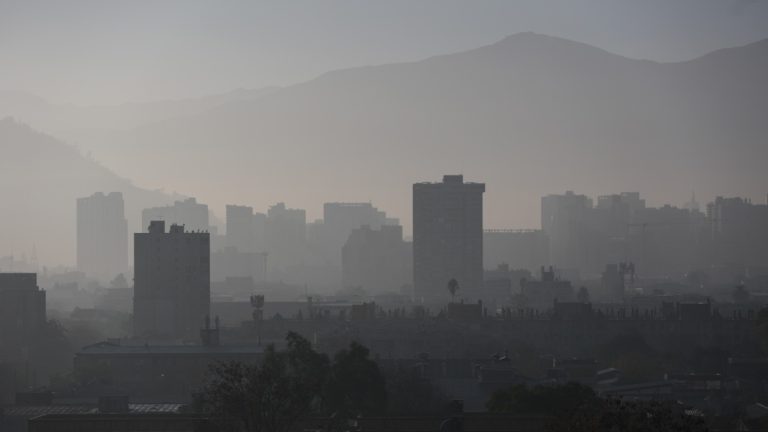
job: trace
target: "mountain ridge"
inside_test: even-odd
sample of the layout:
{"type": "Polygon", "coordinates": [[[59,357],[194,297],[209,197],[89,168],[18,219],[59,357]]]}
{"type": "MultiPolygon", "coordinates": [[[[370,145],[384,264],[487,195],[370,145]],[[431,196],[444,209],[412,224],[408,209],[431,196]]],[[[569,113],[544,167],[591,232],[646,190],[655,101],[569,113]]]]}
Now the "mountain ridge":
{"type": "Polygon", "coordinates": [[[174,117],[109,136],[110,146],[94,152],[104,163],[141,184],[190,192],[219,212],[226,203],[247,203],[263,210],[275,201],[306,208],[310,219],[317,216],[324,201],[372,201],[409,225],[411,182],[438,180],[443,173],[464,173],[468,180],[486,181],[486,224],[499,227],[537,227],[539,196],[574,189],[591,195],[638,189],[654,204],[683,202],[694,188],[704,201],[720,194],[764,198],[760,185],[768,181],[760,163],[768,158],[764,138],[768,133],[762,119],[767,111],[768,39],[678,62],[660,62],[628,58],[583,43],[525,32],[476,49],[409,62],[352,68],[328,72],[308,81],[281,88],[251,100],[234,100],[189,116],[174,117]]]}
{"type": "Polygon", "coordinates": [[[27,249],[32,245],[36,246],[41,263],[74,265],[75,256],[75,199],[99,192],[123,192],[129,231],[133,232],[140,229],[140,211],[145,207],[167,204],[180,197],[179,195],[141,189],[128,180],[119,176],[94,160],[82,155],[76,147],[62,142],[27,125],[7,117],[0,119],[0,150],[3,155],[13,154],[14,158],[0,157],[0,211],[3,215],[5,228],[0,231],[0,244],[7,248],[3,253],[27,249]]]}

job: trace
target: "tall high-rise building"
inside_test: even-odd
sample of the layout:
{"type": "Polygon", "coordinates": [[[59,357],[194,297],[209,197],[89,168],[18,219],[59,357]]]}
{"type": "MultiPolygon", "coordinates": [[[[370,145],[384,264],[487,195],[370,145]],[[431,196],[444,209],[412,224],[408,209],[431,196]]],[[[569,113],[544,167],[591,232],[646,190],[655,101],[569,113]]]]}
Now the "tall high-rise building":
{"type": "Polygon", "coordinates": [[[147,230],[151,221],[163,221],[170,225],[173,224],[184,225],[187,231],[210,231],[208,206],[197,202],[195,198],[189,198],[183,201],[176,201],[170,206],[156,207],[144,209],[142,213],[142,231],[147,230]]]}
{"type": "Polygon", "coordinates": [[[205,232],[185,232],[183,225],[171,225],[169,232],[165,232],[165,221],[151,221],[149,225],[149,233],[134,233],[134,335],[138,337],[154,337],[180,339],[195,339],[210,310],[210,235],[205,232]]]}
{"type": "Polygon", "coordinates": [[[401,225],[383,225],[377,230],[365,225],[352,231],[342,249],[342,283],[344,287],[360,287],[364,289],[370,294],[380,294],[390,292],[401,292],[404,286],[410,286],[412,282],[412,252],[411,244],[403,240],[402,229],[401,225]]]}
{"type": "Polygon", "coordinates": [[[306,247],[306,212],[302,209],[287,209],[284,203],[278,203],[268,209],[266,221],[266,240],[269,266],[283,269],[287,269],[302,262],[306,247]]]}
{"type": "Polygon", "coordinates": [[[450,279],[456,279],[460,286],[459,296],[472,300],[479,298],[482,294],[483,276],[483,194],[485,190],[485,183],[465,183],[462,175],[445,175],[441,183],[417,183],[413,185],[413,232],[414,290],[416,297],[427,299],[449,299],[450,295],[446,287],[450,279]]]}
{"type": "Polygon", "coordinates": [[[122,194],[118,192],[113,192],[106,195],[100,192],[88,197],[77,199],[77,268],[88,276],[99,280],[104,283],[109,282],[119,274],[128,271],[128,240],[127,223],[124,212],[124,204],[122,194]]]}
{"type": "Polygon", "coordinates": [[[46,322],[46,293],[37,286],[37,273],[0,273],[0,347],[12,346],[11,341],[29,343],[38,331],[42,329],[46,322]]]}
{"type": "Polygon", "coordinates": [[[550,238],[550,254],[551,262],[562,268],[584,268],[588,262],[589,242],[590,237],[589,230],[589,213],[593,207],[593,201],[585,195],[578,195],[571,191],[567,191],[564,195],[549,195],[541,198],[541,223],[543,232],[550,238]]]}
{"type": "MultiPolygon", "coordinates": [[[[4,401],[13,395],[14,390],[37,387],[39,383],[36,378],[43,375],[44,371],[37,371],[34,363],[30,363],[30,346],[40,342],[41,333],[46,324],[46,292],[37,286],[37,273],[0,273],[0,357],[4,363],[10,367],[9,371],[16,369],[15,364],[19,366],[15,374],[10,374],[11,380],[7,379],[7,373],[0,381],[0,401],[4,401]]],[[[0,425],[6,424],[0,420],[0,425]]]]}
{"type": "Polygon", "coordinates": [[[320,229],[319,247],[328,263],[338,265],[341,261],[341,250],[353,230],[357,229],[363,226],[367,226],[373,229],[378,229],[384,225],[399,225],[399,221],[394,218],[388,218],[385,212],[380,210],[369,203],[351,203],[333,202],[324,204],[324,219],[318,228],[320,229]]]}
{"type": "Polygon", "coordinates": [[[245,253],[255,252],[257,245],[257,232],[256,221],[252,207],[235,205],[226,205],[226,246],[230,248],[235,248],[237,251],[245,253]]]}

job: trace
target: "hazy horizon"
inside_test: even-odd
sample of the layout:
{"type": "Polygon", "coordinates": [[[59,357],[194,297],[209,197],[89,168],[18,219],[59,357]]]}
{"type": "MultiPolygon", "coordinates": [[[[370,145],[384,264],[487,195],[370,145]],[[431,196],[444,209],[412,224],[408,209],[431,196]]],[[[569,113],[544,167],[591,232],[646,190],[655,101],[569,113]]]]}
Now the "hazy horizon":
{"type": "Polygon", "coordinates": [[[160,4],[81,2],[67,4],[0,1],[0,90],[26,92],[53,103],[85,106],[185,99],[224,93],[240,88],[252,89],[301,83],[334,69],[414,61],[433,56],[454,53],[490,44],[510,35],[530,31],[586,43],[629,58],[667,62],[686,61],[719,49],[743,45],[767,38],[768,2],[744,0],[690,0],[677,2],[533,1],[490,1],[479,3],[444,1],[358,3],[342,0],[327,2],[228,2],[224,5],[201,2],[164,2],[160,4]]]}
{"type": "MultiPolygon", "coordinates": [[[[76,148],[84,156],[132,183],[137,199],[146,189],[195,197],[223,220],[225,204],[249,205],[262,212],[277,201],[307,211],[308,222],[322,217],[322,202],[370,202],[401,220],[406,234],[411,232],[410,183],[439,180],[443,174],[464,174],[467,180],[488,183],[484,216],[486,228],[539,228],[539,197],[571,190],[592,196],[636,190],[653,206],[684,204],[694,191],[702,206],[717,196],[741,196],[764,203],[761,164],[760,90],[768,28],[768,2],[734,1],[633,2],[387,2],[367,4],[346,1],[208,4],[201,2],[165,2],[160,4],[80,2],[67,5],[0,1],[0,117],[7,115],[76,148]],[[711,103],[723,94],[734,95],[729,103],[711,103]]],[[[66,192],[80,196],[127,187],[126,181],[107,177],[86,177],[66,192]]],[[[34,230],[31,238],[5,232],[8,253],[46,242],[44,233],[34,230]]],[[[71,263],[68,245],[58,241],[55,253],[42,246],[40,255],[61,263],[71,263]]],[[[126,201],[130,227],[138,225],[137,206],[163,201],[156,192],[150,200],[126,201]]],[[[40,172],[41,191],[58,192],[44,170],[40,172]]],[[[71,219],[71,207],[53,209],[71,219]]]]}

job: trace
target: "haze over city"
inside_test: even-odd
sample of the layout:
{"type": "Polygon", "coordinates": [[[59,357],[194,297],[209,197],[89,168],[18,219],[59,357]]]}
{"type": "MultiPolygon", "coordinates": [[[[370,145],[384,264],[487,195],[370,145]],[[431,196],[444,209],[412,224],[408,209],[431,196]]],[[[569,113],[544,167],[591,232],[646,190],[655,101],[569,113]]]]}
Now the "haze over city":
{"type": "Polygon", "coordinates": [[[766,430],[768,417],[768,1],[753,0],[267,1],[62,2],[0,0],[0,351],[0,430],[13,432],[86,430],[293,431],[308,430],[409,431],[594,430],[766,430]]]}
{"type": "MultiPolygon", "coordinates": [[[[139,187],[197,197],[222,219],[225,204],[238,201],[264,207],[281,200],[308,210],[309,220],[319,219],[324,201],[372,201],[400,218],[410,234],[408,184],[453,171],[489,183],[485,216],[487,227],[538,227],[537,200],[540,195],[574,189],[597,195],[619,189],[640,191],[654,204],[681,204],[695,191],[703,201],[720,194],[739,194],[762,200],[764,144],[740,138],[762,129],[763,88],[756,87],[765,63],[747,51],[765,51],[765,43],[696,60],[716,50],[748,45],[768,36],[763,25],[768,9],[764,2],[552,2],[484,2],[478,6],[460,2],[322,2],[239,3],[169,2],[154,5],[83,2],[74,5],[4,2],[1,25],[0,112],[68,144],[139,187]],[[746,92],[746,97],[712,109],[701,103],[733,90],[746,92]],[[689,88],[677,89],[678,76],[689,72],[699,77],[689,88]],[[633,69],[623,77],[607,80],[613,68],[633,69]],[[535,60],[540,55],[557,64],[556,70],[535,60]],[[650,158],[655,162],[651,177],[646,167],[650,158]],[[664,64],[630,61],[647,58],[664,64]],[[544,168],[549,174],[531,181],[544,168]]],[[[4,253],[30,253],[33,242],[41,259],[52,264],[72,264],[75,256],[47,243],[45,235],[20,238],[17,229],[0,237],[12,246],[4,253]]],[[[38,229],[43,220],[13,218],[13,226],[38,229]]],[[[77,195],[66,183],[39,195],[77,195]]],[[[135,229],[139,209],[127,202],[130,225],[135,229]]],[[[49,213],[71,218],[71,213],[39,204],[49,213]]]]}

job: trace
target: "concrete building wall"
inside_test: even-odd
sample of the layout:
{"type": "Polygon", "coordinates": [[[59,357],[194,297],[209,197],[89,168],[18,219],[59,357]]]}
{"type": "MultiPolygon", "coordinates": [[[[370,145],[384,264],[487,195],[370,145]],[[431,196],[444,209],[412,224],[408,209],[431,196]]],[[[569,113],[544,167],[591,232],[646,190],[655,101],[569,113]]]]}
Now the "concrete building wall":
{"type": "Polygon", "coordinates": [[[89,277],[94,278],[105,284],[112,280],[117,274],[128,272],[128,243],[127,222],[124,211],[124,204],[122,194],[118,192],[113,192],[106,195],[102,193],[97,193],[89,197],[77,198],[77,267],[89,277]]]}
{"type": "Polygon", "coordinates": [[[412,284],[412,260],[411,245],[403,241],[401,225],[393,226],[384,225],[377,229],[366,226],[353,230],[342,249],[342,286],[347,287],[361,287],[372,295],[390,292],[400,292],[403,286],[412,284]]]}
{"type": "Polygon", "coordinates": [[[189,339],[196,338],[205,318],[210,312],[210,239],[208,233],[198,232],[185,232],[182,226],[172,225],[169,232],[165,232],[164,222],[158,221],[151,224],[149,233],[135,233],[134,238],[135,249],[134,254],[135,269],[134,290],[134,336],[148,336],[181,339],[189,339]]]}
{"type": "Polygon", "coordinates": [[[479,183],[465,183],[462,175],[450,176],[446,175],[441,183],[418,183],[413,185],[413,242],[414,264],[414,289],[416,297],[427,299],[450,299],[446,286],[449,280],[454,278],[459,282],[460,288],[459,296],[472,300],[480,297],[483,284],[483,195],[486,185],[479,183]]]}

